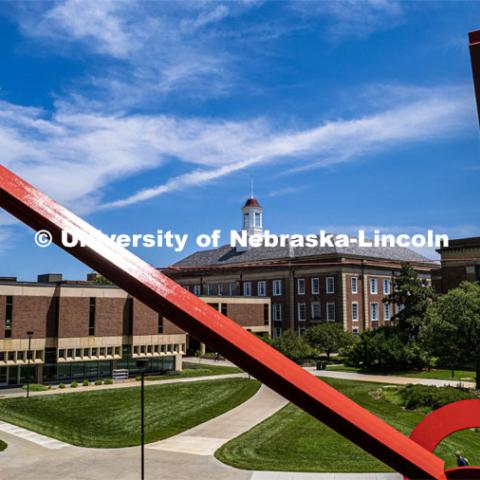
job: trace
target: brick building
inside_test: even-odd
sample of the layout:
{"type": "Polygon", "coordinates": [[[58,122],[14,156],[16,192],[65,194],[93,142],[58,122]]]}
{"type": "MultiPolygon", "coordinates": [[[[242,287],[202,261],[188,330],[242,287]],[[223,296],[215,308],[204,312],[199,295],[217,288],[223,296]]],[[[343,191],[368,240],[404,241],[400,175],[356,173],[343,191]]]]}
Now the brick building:
{"type": "MultiPolygon", "coordinates": [[[[347,248],[311,247],[294,248],[290,246],[276,247],[237,248],[226,245],[216,249],[196,252],[177,263],[164,272],[183,286],[198,295],[239,296],[264,298],[270,296],[273,334],[277,337],[284,329],[293,329],[301,334],[309,326],[324,321],[338,322],[348,331],[357,332],[387,324],[395,313],[397,306],[383,303],[383,299],[390,293],[393,279],[405,261],[410,263],[422,278],[430,279],[430,272],[435,266],[424,257],[408,249],[399,247],[383,248],[351,246],[347,248]]],[[[242,230],[246,230],[248,234],[257,234],[263,230],[263,211],[257,199],[249,198],[242,209],[242,230]]]]}
{"type": "Polygon", "coordinates": [[[473,237],[469,238],[450,240],[448,246],[437,250],[441,257],[441,267],[432,272],[432,283],[438,293],[445,293],[450,289],[458,287],[462,281],[469,281],[473,282],[480,281],[480,237],[473,237]]]}
{"type": "MultiPolygon", "coordinates": [[[[94,284],[95,274],[89,276],[89,281],[63,281],[60,274],[39,275],[37,282],[21,282],[13,278],[0,278],[0,387],[23,384],[29,380],[43,383],[111,377],[113,369],[128,369],[131,376],[139,372],[136,363],[137,359],[147,359],[146,373],[158,373],[170,370],[182,370],[181,358],[186,352],[189,343],[191,354],[206,347],[193,339],[189,341],[185,332],[159,314],[114,285],[94,284]],[[30,350],[27,332],[31,332],[30,350]]],[[[207,297],[207,302],[236,321],[246,329],[261,333],[270,333],[270,299],[256,299],[207,297]]]]}

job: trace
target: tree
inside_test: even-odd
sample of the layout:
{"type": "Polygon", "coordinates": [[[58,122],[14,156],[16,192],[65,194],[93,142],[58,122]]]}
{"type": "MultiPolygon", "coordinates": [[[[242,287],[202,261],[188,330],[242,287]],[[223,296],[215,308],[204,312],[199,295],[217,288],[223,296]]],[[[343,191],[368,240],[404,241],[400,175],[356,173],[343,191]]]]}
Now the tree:
{"type": "Polygon", "coordinates": [[[341,325],[333,323],[324,323],[308,328],[305,334],[306,339],[310,345],[321,352],[325,352],[329,360],[331,353],[335,353],[354,342],[353,334],[344,331],[341,325]]]}
{"type": "Polygon", "coordinates": [[[98,275],[93,281],[94,284],[103,285],[112,285],[112,282],[105,277],[101,275],[98,275]]]}
{"type": "Polygon", "coordinates": [[[476,371],[476,388],[480,390],[480,283],[463,282],[460,286],[439,297],[428,309],[427,322],[425,329],[424,337],[430,339],[429,345],[433,352],[437,354],[443,362],[454,365],[461,361],[474,363],[476,371]]]}
{"type": "Polygon", "coordinates": [[[392,320],[398,327],[399,332],[405,342],[413,341],[417,340],[421,327],[425,320],[426,313],[428,308],[435,296],[433,290],[428,284],[426,280],[420,279],[415,271],[410,264],[406,263],[402,265],[400,273],[394,280],[394,287],[392,293],[383,302],[398,305],[402,307],[393,317],[392,320]]]}
{"type": "Polygon", "coordinates": [[[286,330],[278,339],[265,339],[270,345],[294,361],[300,363],[307,358],[312,357],[314,353],[313,350],[303,336],[298,336],[293,330],[286,330]]]}

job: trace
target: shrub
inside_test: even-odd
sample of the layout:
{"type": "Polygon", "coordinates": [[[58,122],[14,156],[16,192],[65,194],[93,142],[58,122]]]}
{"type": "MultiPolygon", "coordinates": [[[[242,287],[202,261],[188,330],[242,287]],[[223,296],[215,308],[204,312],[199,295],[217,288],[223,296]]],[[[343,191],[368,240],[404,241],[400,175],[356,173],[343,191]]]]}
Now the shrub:
{"type": "Polygon", "coordinates": [[[98,380],[95,380],[95,385],[102,385],[103,383],[104,382],[100,379],[96,379],[98,380]]]}
{"type": "Polygon", "coordinates": [[[411,410],[423,407],[427,407],[433,409],[437,409],[443,406],[456,401],[467,399],[478,398],[475,394],[468,390],[454,387],[440,387],[421,385],[408,385],[399,391],[400,397],[402,398],[405,408],[411,410]]]}
{"type": "Polygon", "coordinates": [[[64,383],[60,383],[59,386],[60,389],[62,389],[66,388],[66,385],[64,383]]]}
{"type": "MultiPolygon", "coordinates": [[[[30,391],[34,392],[39,391],[45,391],[49,389],[49,386],[44,385],[40,384],[30,384],[30,391]]],[[[27,390],[28,386],[23,384],[22,389],[27,390]]]]}
{"type": "Polygon", "coordinates": [[[70,386],[72,387],[70,388],[77,388],[78,386],[78,382],[74,380],[75,381],[72,381],[70,386]]]}
{"type": "Polygon", "coordinates": [[[83,380],[82,385],[85,386],[89,386],[89,384],[90,384],[88,380],[84,379],[86,380],[83,380]]]}
{"type": "Polygon", "coordinates": [[[113,380],[109,378],[110,379],[105,379],[104,382],[104,384],[109,385],[113,384],[113,380]]]}

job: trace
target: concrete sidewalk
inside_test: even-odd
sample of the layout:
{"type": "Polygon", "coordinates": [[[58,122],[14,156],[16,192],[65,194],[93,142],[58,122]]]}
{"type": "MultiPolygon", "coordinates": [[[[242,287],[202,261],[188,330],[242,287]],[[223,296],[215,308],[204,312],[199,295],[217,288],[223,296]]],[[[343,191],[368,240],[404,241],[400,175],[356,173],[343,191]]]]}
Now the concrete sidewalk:
{"type": "Polygon", "coordinates": [[[222,415],[171,438],[148,445],[149,449],[161,450],[175,452],[198,455],[212,455],[223,444],[249,430],[259,423],[272,415],[288,403],[285,399],[267,387],[263,385],[259,391],[247,401],[222,415]]]}
{"type": "MultiPolygon", "coordinates": [[[[140,387],[140,381],[132,380],[107,385],[92,385],[85,387],[80,385],[75,388],[67,387],[63,389],[57,388],[39,392],[30,392],[30,397],[84,392],[128,388],[140,387]]],[[[160,385],[178,383],[183,383],[233,378],[248,378],[248,374],[244,373],[233,373],[231,374],[225,374],[205,376],[198,376],[174,378],[170,379],[167,378],[160,380],[145,381],[145,386],[160,385]]],[[[26,396],[26,391],[22,389],[10,389],[5,391],[0,390],[0,399],[13,398],[21,398],[26,396]]]]}

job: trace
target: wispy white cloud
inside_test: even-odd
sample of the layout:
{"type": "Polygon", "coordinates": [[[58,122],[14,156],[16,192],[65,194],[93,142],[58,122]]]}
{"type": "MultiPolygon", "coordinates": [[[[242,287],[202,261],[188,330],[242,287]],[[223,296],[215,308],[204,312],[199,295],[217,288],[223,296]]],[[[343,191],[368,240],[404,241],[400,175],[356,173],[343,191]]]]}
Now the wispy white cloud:
{"type": "Polygon", "coordinates": [[[224,149],[223,134],[218,138],[220,131],[216,128],[210,129],[208,134],[196,139],[194,143],[197,152],[202,140],[207,140],[207,151],[208,167],[219,163],[228,164],[207,170],[197,170],[174,178],[156,187],[142,190],[126,198],[108,203],[104,207],[121,207],[156,197],[163,194],[193,186],[199,186],[246,168],[274,163],[278,166],[276,170],[277,174],[283,172],[289,174],[362,158],[369,155],[408,144],[436,139],[443,140],[448,136],[458,134],[466,123],[466,118],[473,117],[468,95],[459,90],[453,96],[451,90],[432,90],[421,101],[415,97],[411,102],[360,118],[327,122],[315,127],[298,130],[276,130],[270,125],[261,122],[260,127],[251,128],[251,125],[232,125],[225,130],[228,149],[224,149]],[[240,138],[240,145],[236,142],[240,138]]]}
{"type": "Polygon", "coordinates": [[[431,140],[440,141],[452,135],[464,134],[464,126],[473,115],[467,89],[433,89],[419,99],[415,89],[410,102],[403,98],[400,104],[356,118],[340,119],[302,128],[293,129],[280,126],[265,118],[254,118],[247,121],[230,121],[215,119],[185,118],[163,115],[133,115],[97,113],[85,113],[65,104],[59,104],[56,112],[48,118],[41,110],[21,107],[4,102],[0,106],[0,143],[4,163],[48,191],[51,195],[83,212],[90,211],[101,204],[105,207],[121,207],[156,197],[170,192],[203,185],[244,169],[276,164],[276,172],[294,172],[357,159],[388,149],[393,149],[410,143],[431,140]],[[158,185],[143,189],[125,198],[105,202],[105,188],[114,182],[145,171],[158,169],[168,162],[179,162],[190,168],[189,172],[166,180],[158,185]]]}
{"type": "Polygon", "coordinates": [[[404,10],[407,5],[404,1],[403,5],[399,0],[338,0],[334,1],[304,2],[291,2],[292,8],[307,18],[316,17],[323,17],[327,19],[326,33],[331,40],[336,41],[343,40],[350,37],[359,38],[364,38],[376,31],[390,29],[399,24],[404,18],[404,10]]]}

